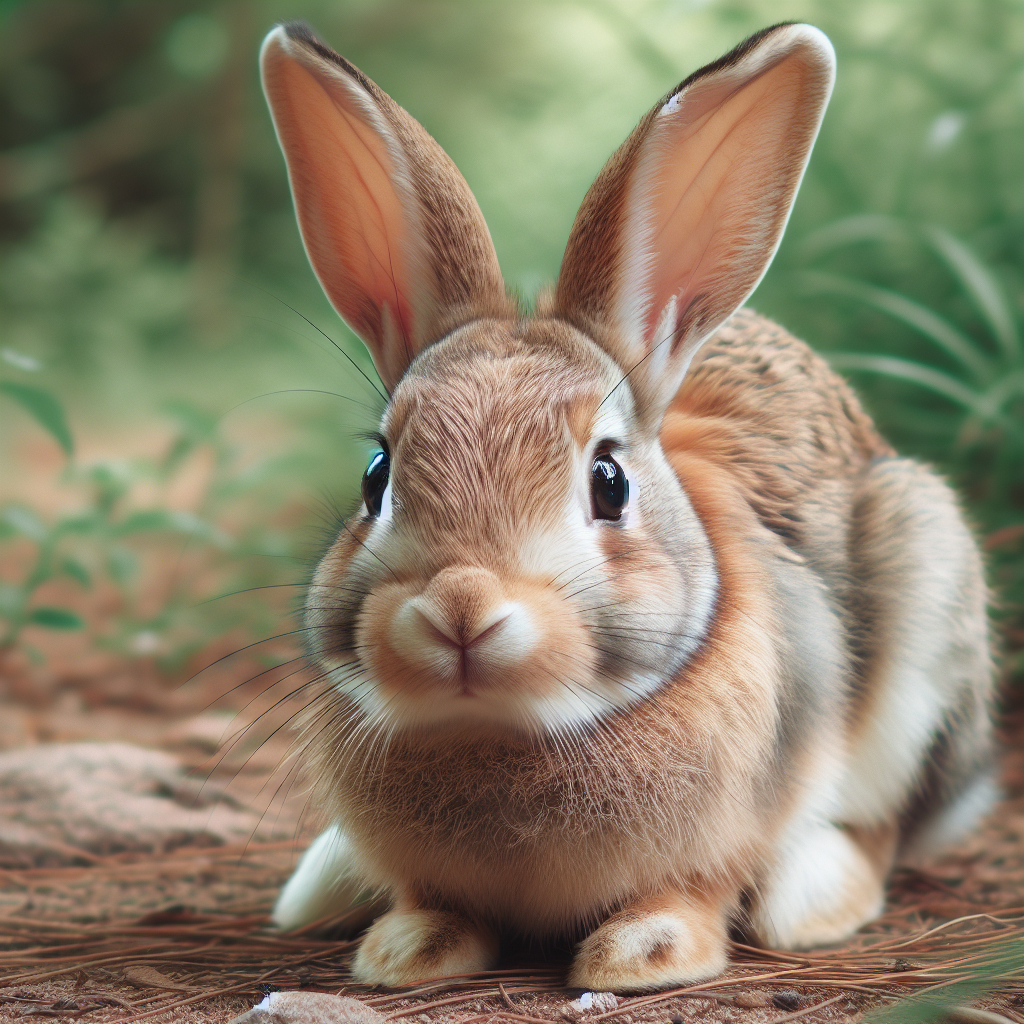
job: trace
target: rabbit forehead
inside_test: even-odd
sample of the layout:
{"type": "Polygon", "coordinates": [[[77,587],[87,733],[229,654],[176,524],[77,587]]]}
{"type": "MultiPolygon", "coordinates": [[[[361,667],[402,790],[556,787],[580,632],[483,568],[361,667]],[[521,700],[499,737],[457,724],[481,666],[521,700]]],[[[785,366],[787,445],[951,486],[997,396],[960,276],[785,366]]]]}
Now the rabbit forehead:
{"type": "Polygon", "coordinates": [[[503,561],[538,532],[564,534],[567,515],[574,524],[588,498],[582,493],[581,457],[599,431],[602,438],[614,423],[616,437],[628,433],[633,413],[628,388],[615,388],[623,373],[589,338],[559,321],[479,322],[459,330],[420,356],[395,391],[382,426],[391,448],[395,522],[389,532],[389,547],[442,540],[445,550],[452,551],[451,543],[474,550],[489,539],[490,553],[476,550],[475,557],[503,561]]]}
{"type": "Polygon", "coordinates": [[[616,364],[586,336],[558,320],[546,321],[481,321],[465,326],[425,352],[413,364],[395,392],[383,421],[384,433],[396,450],[422,457],[479,455],[478,466],[481,472],[489,465],[488,454],[504,461],[511,456],[520,456],[529,446],[557,452],[567,445],[583,448],[608,415],[623,423],[633,418],[632,400],[627,388],[615,389],[622,375],[616,364]]]}

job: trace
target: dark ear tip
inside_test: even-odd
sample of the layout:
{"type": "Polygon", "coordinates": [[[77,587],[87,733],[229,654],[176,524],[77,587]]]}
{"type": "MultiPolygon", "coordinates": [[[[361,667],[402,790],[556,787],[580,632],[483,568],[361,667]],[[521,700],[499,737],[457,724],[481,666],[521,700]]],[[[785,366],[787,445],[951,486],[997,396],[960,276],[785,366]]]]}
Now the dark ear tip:
{"type": "Polygon", "coordinates": [[[827,39],[820,31],[805,23],[793,21],[783,21],[759,30],[742,41],[730,51],[691,74],[666,96],[664,103],[693,85],[700,80],[726,70],[738,64],[770,37],[788,29],[806,28],[828,43],[827,39]]]}
{"type": "Polygon", "coordinates": [[[310,25],[306,22],[302,20],[293,20],[279,24],[284,30],[289,39],[294,41],[307,43],[323,47],[324,45],[322,41],[310,25]]]}
{"type": "Polygon", "coordinates": [[[322,41],[310,25],[301,19],[282,23],[277,27],[283,31],[290,41],[296,43],[315,54],[321,59],[340,68],[347,74],[357,79],[363,87],[380,100],[380,90],[360,71],[346,59],[322,41]]]}

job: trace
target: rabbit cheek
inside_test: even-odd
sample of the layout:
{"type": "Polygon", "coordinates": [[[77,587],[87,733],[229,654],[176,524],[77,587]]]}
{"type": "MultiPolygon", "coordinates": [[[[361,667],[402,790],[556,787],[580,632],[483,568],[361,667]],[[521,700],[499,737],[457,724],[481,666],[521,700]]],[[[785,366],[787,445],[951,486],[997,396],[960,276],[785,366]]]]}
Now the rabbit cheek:
{"type": "Polygon", "coordinates": [[[592,602],[598,607],[586,615],[594,634],[593,644],[602,652],[601,672],[609,679],[628,679],[628,692],[634,694],[646,693],[654,685],[671,676],[681,661],[694,647],[689,637],[698,627],[688,621],[685,582],[677,565],[657,547],[628,538],[625,531],[610,529],[602,532],[601,545],[608,572],[607,583],[601,589],[602,599],[592,602]]]}

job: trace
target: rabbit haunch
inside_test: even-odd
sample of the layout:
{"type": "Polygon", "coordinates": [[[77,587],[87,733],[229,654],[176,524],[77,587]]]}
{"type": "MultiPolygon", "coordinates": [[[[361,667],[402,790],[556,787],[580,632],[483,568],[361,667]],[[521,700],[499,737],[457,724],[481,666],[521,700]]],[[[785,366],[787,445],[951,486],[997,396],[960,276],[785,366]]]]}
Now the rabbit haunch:
{"type": "Polygon", "coordinates": [[[368,78],[298,25],[275,29],[263,44],[262,73],[309,257],[329,298],[367,345],[390,392],[370,494],[318,565],[306,604],[311,660],[329,683],[303,714],[303,758],[328,829],[310,848],[274,908],[277,924],[290,929],[347,909],[368,886],[391,904],[364,936],[352,969],[361,982],[393,984],[493,967],[502,931],[580,938],[569,983],[597,989],[642,989],[703,979],[724,968],[730,926],[760,942],[799,948],[840,940],[881,911],[886,876],[897,858],[922,858],[969,826],[991,801],[988,642],[981,560],[949,489],[927,469],[895,456],[845,385],[806,345],[741,306],[767,268],[781,237],[832,85],[833,55],[827,40],[810,26],[782,25],[757,34],[656,104],[599,175],[578,212],[554,293],[526,318],[507,300],[486,226],[466,182],[427,133],[368,78]]]}

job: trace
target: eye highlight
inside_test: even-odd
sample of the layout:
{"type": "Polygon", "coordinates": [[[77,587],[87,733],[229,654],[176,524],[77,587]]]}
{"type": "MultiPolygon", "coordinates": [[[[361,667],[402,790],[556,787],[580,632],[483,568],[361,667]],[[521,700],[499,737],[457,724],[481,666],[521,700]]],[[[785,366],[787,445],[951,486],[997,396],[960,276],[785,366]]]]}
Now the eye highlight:
{"type": "Polygon", "coordinates": [[[629,485],[624,470],[610,454],[608,452],[596,454],[591,471],[591,488],[593,515],[595,519],[618,521],[629,499],[629,485]]]}
{"type": "Polygon", "coordinates": [[[378,451],[371,458],[362,478],[361,487],[361,493],[369,515],[375,517],[380,515],[384,495],[389,482],[390,474],[390,457],[386,451],[378,451]]]}

